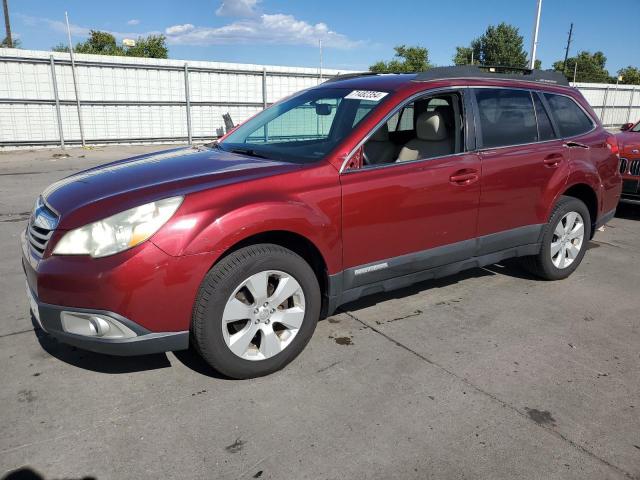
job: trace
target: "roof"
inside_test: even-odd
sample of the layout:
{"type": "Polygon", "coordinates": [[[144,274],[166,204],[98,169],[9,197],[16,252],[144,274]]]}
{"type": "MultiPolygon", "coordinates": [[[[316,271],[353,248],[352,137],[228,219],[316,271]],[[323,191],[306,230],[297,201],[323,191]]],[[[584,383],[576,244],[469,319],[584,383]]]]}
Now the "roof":
{"type": "Polygon", "coordinates": [[[374,84],[379,87],[383,87],[393,90],[411,81],[416,82],[423,82],[454,79],[488,79],[522,81],[551,85],[569,86],[568,80],[562,72],[551,70],[534,70],[509,67],[497,67],[466,65],[464,66],[442,67],[435,67],[423,72],[407,74],[377,74],[373,72],[367,72],[339,75],[328,80],[324,84],[339,84],[346,87],[357,88],[369,88],[374,84]]]}

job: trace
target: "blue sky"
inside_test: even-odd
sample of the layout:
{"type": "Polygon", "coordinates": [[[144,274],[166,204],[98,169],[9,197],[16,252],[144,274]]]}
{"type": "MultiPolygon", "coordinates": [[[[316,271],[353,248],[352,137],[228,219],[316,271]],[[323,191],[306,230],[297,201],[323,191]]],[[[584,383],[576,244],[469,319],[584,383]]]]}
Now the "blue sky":
{"type": "MultiPolygon", "coordinates": [[[[451,0],[447,1],[415,0],[297,0],[140,0],[134,1],[110,0],[101,2],[82,0],[9,0],[13,30],[28,49],[48,49],[66,39],[63,27],[64,11],[68,11],[71,19],[74,42],[82,40],[90,28],[111,31],[119,38],[162,32],[168,36],[171,58],[303,66],[318,66],[318,39],[323,38],[325,67],[341,69],[364,69],[377,60],[391,58],[394,45],[402,44],[427,46],[432,64],[449,65],[457,45],[466,45],[485,30],[488,25],[505,21],[518,27],[529,49],[536,0],[451,0]]],[[[640,66],[640,52],[635,41],[640,17],[640,0],[618,0],[608,7],[600,0],[544,0],[543,5],[538,56],[546,68],[563,57],[569,24],[574,21],[574,39],[570,53],[580,50],[602,50],[608,58],[607,67],[612,74],[620,68],[629,65],[640,66]]]]}

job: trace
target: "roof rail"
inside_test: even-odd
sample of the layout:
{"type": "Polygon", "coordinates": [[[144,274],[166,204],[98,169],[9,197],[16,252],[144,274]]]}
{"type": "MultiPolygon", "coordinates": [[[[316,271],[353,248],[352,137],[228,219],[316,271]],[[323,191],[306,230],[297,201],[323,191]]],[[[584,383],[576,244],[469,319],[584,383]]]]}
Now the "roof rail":
{"type": "Polygon", "coordinates": [[[330,83],[338,81],[347,80],[360,77],[366,76],[377,75],[377,72],[359,72],[357,73],[352,73],[346,74],[336,75],[327,79],[324,83],[330,83]]]}
{"type": "Polygon", "coordinates": [[[485,78],[508,79],[528,81],[549,84],[555,84],[569,86],[569,82],[563,73],[555,70],[540,70],[503,66],[492,66],[464,65],[463,66],[435,67],[423,72],[417,74],[413,81],[430,81],[442,79],[461,78],[485,78]]]}

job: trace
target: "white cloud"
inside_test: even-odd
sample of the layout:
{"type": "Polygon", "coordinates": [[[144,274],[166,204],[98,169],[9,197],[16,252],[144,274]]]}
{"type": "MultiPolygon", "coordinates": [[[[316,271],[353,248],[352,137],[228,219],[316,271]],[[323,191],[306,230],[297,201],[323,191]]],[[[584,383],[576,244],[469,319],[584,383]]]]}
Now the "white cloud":
{"type": "Polygon", "coordinates": [[[127,25],[134,26],[141,24],[139,19],[132,19],[128,21],[127,20],[127,25]]]}
{"type": "Polygon", "coordinates": [[[253,17],[258,15],[257,9],[257,5],[262,0],[223,0],[215,13],[219,16],[240,17],[246,18],[247,17],[253,17]]]}
{"type": "Polygon", "coordinates": [[[361,44],[361,42],[351,40],[345,35],[333,31],[324,23],[311,24],[286,14],[263,14],[256,18],[239,20],[220,27],[198,27],[188,24],[191,28],[183,30],[182,25],[171,26],[165,30],[169,43],[189,45],[257,44],[259,43],[297,45],[317,45],[319,40],[323,41],[324,46],[338,48],[351,48],[361,44]]]}
{"type": "Polygon", "coordinates": [[[165,29],[165,33],[169,36],[175,35],[176,36],[184,34],[191,31],[195,28],[194,25],[190,24],[180,24],[182,25],[177,25],[171,26],[165,29]]]}
{"type": "MultiPolygon", "coordinates": [[[[107,31],[107,32],[112,34],[116,39],[131,38],[136,38],[139,36],[144,36],[162,33],[157,31],[151,31],[143,33],[137,32],[122,32],[107,30],[96,27],[90,28],[70,23],[70,29],[72,36],[79,37],[88,37],[91,30],[107,31]]],[[[67,31],[65,22],[42,17],[35,17],[17,13],[15,16],[24,22],[25,25],[37,27],[38,26],[47,26],[52,30],[57,32],[66,34],[67,31]]]]}
{"type": "MultiPolygon", "coordinates": [[[[218,27],[197,26],[189,23],[168,26],[164,31],[168,44],[202,46],[243,44],[300,45],[317,46],[320,39],[325,47],[346,49],[363,45],[362,41],[356,41],[343,34],[331,30],[327,24],[321,22],[313,24],[296,18],[287,14],[263,14],[253,17],[239,19],[218,27]]],[[[64,22],[47,18],[29,16],[17,13],[17,17],[29,26],[45,26],[54,31],[66,34],[66,26],[64,22]]],[[[158,31],[136,32],[125,32],[109,31],[116,39],[131,38],[163,33],[158,31]]],[[[91,28],[71,23],[70,27],[72,35],[76,37],[88,37],[91,30],[103,30],[98,27],[91,28]]],[[[260,0],[235,0],[240,3],[244,2],[254,8],[260,0]]],[[[225,0],[220,8],[224,7],[229,1],[225,0]]]]}

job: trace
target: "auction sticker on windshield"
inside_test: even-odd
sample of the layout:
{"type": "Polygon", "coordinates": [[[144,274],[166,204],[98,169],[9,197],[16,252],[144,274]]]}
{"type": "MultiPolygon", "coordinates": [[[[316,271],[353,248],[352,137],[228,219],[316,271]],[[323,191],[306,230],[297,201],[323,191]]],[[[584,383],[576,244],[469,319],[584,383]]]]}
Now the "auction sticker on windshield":
{"type": "Polygon", "coordinates": [[[354,90],[345,97],[345,99],[366,100],[377,102],[386,96],[389,92],[384,92],[364,90],[354,90]]]}

